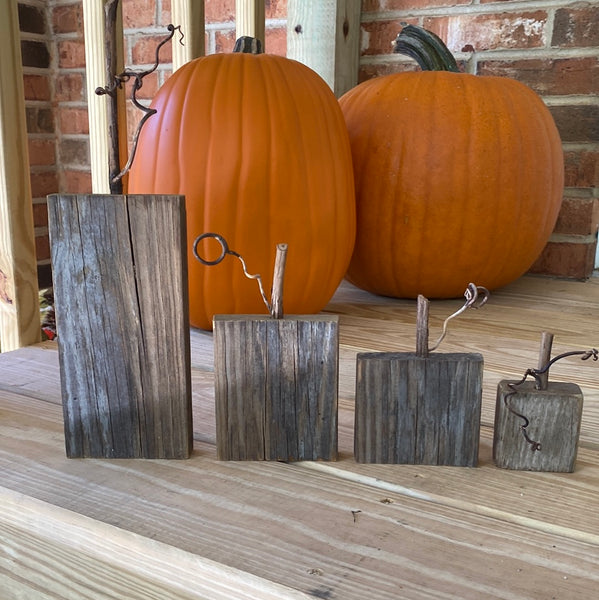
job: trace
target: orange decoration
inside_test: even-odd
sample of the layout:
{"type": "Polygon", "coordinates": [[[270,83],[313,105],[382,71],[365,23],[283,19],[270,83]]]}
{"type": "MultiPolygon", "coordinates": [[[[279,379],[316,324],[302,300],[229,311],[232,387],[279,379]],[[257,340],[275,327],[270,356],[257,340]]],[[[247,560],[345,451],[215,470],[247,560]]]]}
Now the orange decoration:
{"type": "MultiPolygon", "coordinates": [[[[143,128],[129,180],[129,193],[185,194],[186,200],[191,325],[211,330],[213,314],[266,313],[256,282],[247,279],[236,260],[225,260],[217,266],[204,266],[192,254],[193,241],[204,232],[216,232],[228,240],[231,249],[242,255],[252,273],[260,273],[266,289],[270,289],[277,243],[285,243],[289,246],[284,285],[285,313],[306,314],[317,313],[328,303],[347,270],[355,239],[355,196],[348,134],[338,102],[323,79],[303,64],[276,55],[236,53],[200,57],[177,70],[159,90],[151,106],[157,110],[143,128]]],[[[203,241],[199,249],[203,257],[216,258],[221,248],[213,242],[203,241]]],[[[169,285],[167,275],[156,285],[169,285]]]]}
{"type": "MultiPolygon", "coordinates": [[[[561,203],[563,188],[563,154],[560,138],[549,110],[534,92],[516,80],[443,71],[404,72],[368,80],[348,92],[340,99],[350,136],[355,174],[357,205],[357,237],[347,279],[363,289],[387,296],[413,298],[421,294],[430,298],[460,297],[469,281],[491,289],[510,283],[528,270],[540,254],[554,228],[561,203]]],[[[428,32],[408,26],[401,31],[425,39],[428,32]]]]}

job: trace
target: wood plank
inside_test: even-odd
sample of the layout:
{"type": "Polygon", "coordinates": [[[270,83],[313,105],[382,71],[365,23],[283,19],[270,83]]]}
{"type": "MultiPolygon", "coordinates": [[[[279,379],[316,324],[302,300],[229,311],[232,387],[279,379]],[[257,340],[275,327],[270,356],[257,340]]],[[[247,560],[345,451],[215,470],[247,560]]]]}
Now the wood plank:
{"type": "Polygon", "coordinates": [[[131,600],[229,600],[233,597],[240,600],[303,600],[310,597],[302,593],[203,558],[175,547],[133,533],[0,487],[0,530],[4,551],[0,557],[0,586],[4,598],[35,598],[39,600],[66,598],[97,600],[124,598],[131,600]]]}
{"type": "Polygon", "coordinates": [[[59,350],[67,453],[69,457],[142,458],[187,458],[191,447],[191,395],[186,251],[182,243],[185,238],[184,196],[152,195],[61,195],[48,196],[49,219],[57,324],[60,329],[59,350]]]}
{"type": "MultiPolygon", "coordinates": [[[[318,597],[367,598],[592,598],[599,583],[599,513],[593,509],[599,496],[599,382],[596,364],[561,361],[552,368],[552,380],[571,378],[581,384],[585,397],[580,448],[575,473],[511,471],[495,467],[492,460],[492,425],[497,381],[505,378],[504,367],[521,376],[520,365],[536,366],[540,328],[550,323],[570,336],[562,345],[556,335],[555,353],[594,342],[598,307],[595,279],[586,284],[527,278],[494,295],[484,310],[470,312],[451,327],[442,351],[473,351],[473,338],[485,357],[483,412],[489,411],[481,432],[478,468],[459,468],[438,466],[357,464],[353,458],[355,361],[358,350],[413,350],[414,344],[415,303],[374,297],[344,285],[326,310],[340,315],[339,458],[336,463],[239,463],[216,461],[212,333],[191,332],[195,453],[185,462],[76,460],[65,459],[54,343],[0,355],[0,478],[6,488],[190,553],[318,597]],[[524,327],[515,327],[504,315],[520,319],[524,327]],[[485,312],[492,309],[492,327],[486,326],[485,312]]],[[[451,311],[452,301],[431,302],[431,334],[451,311]]]]}
{"type": "Polygon", "coordinates": [[[41,335],[35,246],[24,95],[17,0],[6,0],[0,4],[0,351],[4,352],[39,342],[41,335]]]}
{"type": "Polygon", "coordinates": [[[319,0],[319,2],[307,2],[303,0],[288,0],[287,33],[287,56],[305,64],[314,70],[323,78],[338,97],[356,85],[358,81],[360,25],[361,4],[360,0],[319,0]]]}
{"type": "Polygon", "coordinates": [[[508,522],[489,514],[476,514],[466,506],[450,506],[380,488],[365,481],[348,480],[322,468],[326,463],[244,463],[215,461],[214,447],[199,444],[192,460],[183,462],[143,461],[66,460],[62,452],[57,415],[41,418],[36,402],[5,414],[1,427],[0,473],[5,487],[196,555],[318,597],[335,594],[349,600],[368,597],[372,599],[450,597],[470,599],[489,598],[569,597],[591,597],[599,582],[599,545],[591,536],[588,541],[571,539],[562,528],[552,532],[537,531],[527,520],[508,522]]]}
{"type": "MultiPolygon", "coordinates": [[[[85,46],[87,100],[89,125],[90,161],[92,180],[92,192],[99,194],[110,194],[109,158],[111,149],[109,110],[109,97],[96,95],[95,90],[111,84],[107,79],[106,56],[105,5],[112,0],[82,0],[85,46]]],[[[126,152],[126,115],[124,90],[118,92],[117,110],[119,115],[119,148],[121,152],[120,162],[124,165],[127,161],[122,159],[126,152]]],[[[123,71],[123,50],[122,12],[119,5],[117,12],[117,20],[115,38],[117,52],[114,75],[123,71]]]]}

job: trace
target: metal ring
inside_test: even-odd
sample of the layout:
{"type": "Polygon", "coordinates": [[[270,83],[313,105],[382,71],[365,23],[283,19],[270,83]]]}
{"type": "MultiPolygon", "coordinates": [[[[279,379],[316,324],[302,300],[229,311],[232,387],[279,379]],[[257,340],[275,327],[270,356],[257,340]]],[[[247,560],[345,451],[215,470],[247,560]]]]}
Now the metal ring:
{"type": "Polygon", "coordinates": [[[219,264],[230,251],[226,240],[220,234],[208,232],[197,237],[193,245],[193,253],[196,259],[206,266],[213,266],[219,264]],[[220,256],[216,259],[211,261],[205,259],[200,256],[197,250],[198,245],[204,238],[213,238],[220,243],[222,250],[220,256]]]}

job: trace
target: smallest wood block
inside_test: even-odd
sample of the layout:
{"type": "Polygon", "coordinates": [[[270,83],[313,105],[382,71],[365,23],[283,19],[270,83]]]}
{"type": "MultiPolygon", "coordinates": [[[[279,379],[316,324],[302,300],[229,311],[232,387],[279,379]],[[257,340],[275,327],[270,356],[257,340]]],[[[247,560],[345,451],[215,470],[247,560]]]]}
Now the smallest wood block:
{"type": "Polygon", "coordinates": [[[578,385],[572,383],[550,382],[547,390],[536,390],[534,381],[528,381],[517,387],[517,393],[509,396],[513,390],[509,385],[517,382],[504,380],[498,383],[494,431],[493,455],[495,463],[498,467],[516,470],[559,472],[573,472],[576,460],[583,405],[583,394],[578,385]],[[524,421],[512,413],[505,404],[506,395],[512,409],[530,420],[526,430],[529,437],[541,444],[541,450],[533,451],[531,446],[525,439],[521,429],[524,421]]]}
{"type": "Polygon", "coordinates": [[[362,353],[357,356],[355,427],[354,449],[356,461],[366,463],[421,464],[435,465],[476,466],[478,461],[482,391],[483,357],[479,354],[431,354],[425,358],[413,353],[362,353]]]}
{"type": "Polygon", "coordinates": [[[264,315],[216,315],[213,320],[214,329],[217,456],[220,460],[337,460],[338,347],[338,316],[290,316],[276,320],[264,315]]]}

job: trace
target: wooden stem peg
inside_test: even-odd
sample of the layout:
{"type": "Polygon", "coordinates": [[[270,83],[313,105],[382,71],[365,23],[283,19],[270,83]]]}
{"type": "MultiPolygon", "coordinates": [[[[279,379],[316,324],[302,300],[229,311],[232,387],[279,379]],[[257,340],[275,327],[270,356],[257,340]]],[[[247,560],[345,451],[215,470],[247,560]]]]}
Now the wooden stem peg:
{"type": "MultiPolygon", "coordinates": [[[[540,347],[538,368],[540,372],[542,370],[551,362],[551,352],[554,335],[549,332],[542,332],[541,344],[540,347]]],[[[548,386],[549,368],[539,374],[537,380],[537,386],[539,390],[547,390],[548,386]]]]}
{"type": "Polygon", "coordinates": [[[271,294],[271,316],[275,319],[281,319],[283,316],[283,293],[284,275],[286,263],[286,259],[288,247],[287,244],[278,244],[276,248],[276,253],[271,294]]]}
{"type": "Polygon", "coordinates": [[[420,357],[427,357],[429,352],[428,348],[429,336],[429,300],[422,295],[418,295],[417,300],[417,320],[416,343],[416,354],[420,357]]]}

